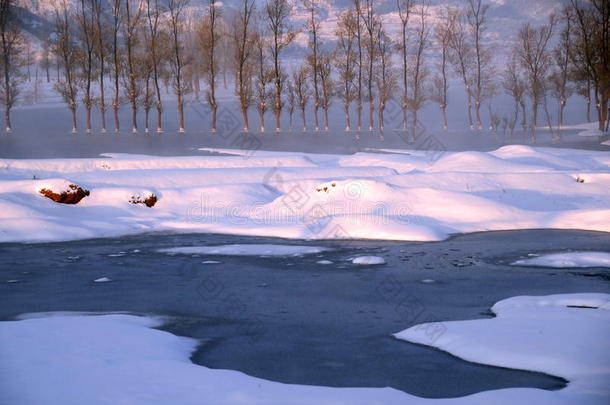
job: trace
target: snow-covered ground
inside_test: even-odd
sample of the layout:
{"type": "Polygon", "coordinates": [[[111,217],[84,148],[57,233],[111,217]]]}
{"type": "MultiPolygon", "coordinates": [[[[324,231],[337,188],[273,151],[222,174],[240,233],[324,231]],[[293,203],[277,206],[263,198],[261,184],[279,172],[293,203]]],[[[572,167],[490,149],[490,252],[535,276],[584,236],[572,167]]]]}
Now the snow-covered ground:
{"type": "Polygon", "coordinates": [[[606,404],[610,398],[610,341],[604,338],[610,331],[610,294],[572,294],[538,297],[515,297],[497,303],[492,309],[497,318],[418,325],[396,335],[400,338],[434,346],[468,360],[486,364],[541,371],[566,378],[569,382],[567,387],[558,391],[517,388],[489,391],[455,399],[423,399],[389,388],[336,388],[283,384],[252,377],[236,371],[211,369],[192,364],[189,359],[198,344],[197,340],[177,336],[154,328],[163,324],[162,319],[122,314],[95,315],[78,313],[34,314],[15,321],[0,322],[0,352],[3,362],[0,372],[0,402],[10,404],[89,404],[94,405],[125,403],[138,404],[263,404],[302,405],[333,404],[414,404],[429,403],[452,404],[505,404],[526,403],[549,404],[606,404]]]}
{"type": "Polygon", "coordinates": [[[266,244],[235,244],[231,245],[207,246],[194,246],[160,249],[159,252],[174,254],[193,254],[216,255],[255,256],[298,256],[308,254],[313,254],[323,252],[329,250],[328,248],[311,246],[288,245],[266,244]]]}
{"type": "Polygon", "coordinates": [[[547,254],[525,259],[518,260],[511,264],[516,265],[522,265],[559,268],[572,267],[610,267],[610,253],[606,252],[567,252],[565,253],[547,254]]]}
{"type": "Polygon", "coordinates": [[[360,238],[428,241],[445,239],[449,234],[493,230],[547,228],[610,231],[610,152],[507,146],[491,152],[462,152],[402,151],[398,153],[358,153],[351,155],[331,155],[277,152],[232,151],[233,156],[164,157],[116,154],[87,159],[0,159],[0,241],[52,241],[123,235],[151,231],[207,232],[308,239],[360,238]],[[60,193],[75,183],[92,193],[76,205],[57,204],[38,192],[45,187],[60,193]],[[128,202],[134,197],[143,199],[153,194],[159,199],[153,208],[128,202]]]}

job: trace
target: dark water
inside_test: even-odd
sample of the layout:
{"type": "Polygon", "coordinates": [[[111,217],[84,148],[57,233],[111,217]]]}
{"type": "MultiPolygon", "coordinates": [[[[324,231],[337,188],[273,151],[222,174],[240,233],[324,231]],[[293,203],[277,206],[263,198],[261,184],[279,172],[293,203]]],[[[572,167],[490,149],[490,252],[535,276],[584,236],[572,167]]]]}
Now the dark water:
{"type": "MultiPolygon", "coordinates": [[[[169,101],[166,111],[166,132],[162,134],[145,134],[140,121],[140,134],[131,133],[128,105],[120,111],[123,125],[120,135],[111,131],[104,134],[100,133],[97,112],[93,115],[94,133],[86,134],[83,130],[84,111],[79,110],[81,132],[76,135],[70,133],[70,117],[68,109],[61,105],[13,110],[14,133],[10,135],[0,134],[0,158],[47,158],[94,157],[106,152],[175,156],[205,154],[196,149],[204,147],[239,149],[253,153],[257,150],[296,151],[318,153],[352,153],[370,148],[385,148],[431,150],[435,152],[472,150],[489,151],[508,144],[529,144],[530,137],[528,133],[517,131],[512,136],[502,131],[495,133],[487,130],[479,131],[464,130],[464,124],[453,125],[448,133],[431,124],[438,124],[436,107],[434,111],[433,119],[419,129],[418,140],[412,144],[404,133],[391,130],[385,131],[383,141],[378,132],[363,131],[357,140],[355,134],[343,132],[343,114],[338,107],[332,117],[334,124],[330,132],[302,132],[299,123],[299,117],[295,117],[294,131],[288,130],[288,122],[283,123],[284,132],[276,134],[270,124],[267,133],[257,133],[257,119],[252,115],[252,133],[245,137],[241,132],[241,120],[237,103],[225,102],[219,111],[219,132],[215,134],[209,132],[209,109],[200,103],[190,102],[186,109],[186,133],[178,134],[176,125],[175,109],[169,101]]],[[[606,138],[576,136],[579,130],[563,130],[561,144],[553,144],[550,132],[540,129],[537,146],[551,146],[603,150],[610,151],[610,146],[600,145],[606,138]]],[[[388,119],[386,128],[400,128],[401,123],[388,119]]],[[[109,116],[109,128],[112,121],[109,116]]]]}
{"type": "Polygon", "coordinates": [[[142,314],[160,314],[170,316],[164,328],[178,335],[197,337],[203,342],[191,360],[208,367],[239,370],[251,375],[280,382],[344,387],[391,387],[424,397],[455,397],[487,390],[514,387],[562,388],[566,381],[544,374],[477,365],[456,358],[438,350],[393,339],[392,334],[423,322],[492,317],[488,310],[495,302],[512,296],[580,292],[610,292],[609,269],[547,269],[509,266],[505,264],[529,253],[572,249],[609,250],[610,233],[536,230],[469,234],[434,243],[372,242],[309,242],[232,236],[156,234],[49,244],[0,244],[0,319],[7,320],[20,313],[47,311],[126,311],[142,314]],[[276,243],[321,245],[335,248],[334,252],[286,258],[169,255],[155,252],[162,247],[226,243],[276,243]],[[350,257],[367,254],[382,255],[388,262],[385,266],[359,267],[348,262],[350,257]],[[321,259],[334,261],[330,266],[315,263],[321,259]],[[100,277],[109,277],[112,282],[94,283],[100,277]],[[221,264],[202,264],[202,260],[219,260],[221,264]],[[436,283],[421,283],[425,279],[434,279],[436,283]]]}

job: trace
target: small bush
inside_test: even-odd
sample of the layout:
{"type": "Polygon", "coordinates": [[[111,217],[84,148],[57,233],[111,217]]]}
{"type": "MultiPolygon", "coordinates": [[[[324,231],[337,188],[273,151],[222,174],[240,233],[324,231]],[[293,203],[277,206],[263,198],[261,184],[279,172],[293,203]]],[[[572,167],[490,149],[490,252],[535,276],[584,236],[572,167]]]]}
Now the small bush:
{"type": "Polygon", "coordinates": [[[69,190],[60,193],[56,193],[51,190],[44,188],[39,191],[42,195],[58,203],[67,204],[76,204],[81,201],[85,197],[90,195],[89,189],[88,191],[74,184],[69,184],[69,190]]]}
{"type": "Polygon", "coordinates": [[[133,204],[142,204],[147,206],[148,207],[153,207],[156,203],[158,200],[157,196],[155,194],[151,194],[151,195],[144,199],[141,197],[132,196],[129,202],[133,204]]]}

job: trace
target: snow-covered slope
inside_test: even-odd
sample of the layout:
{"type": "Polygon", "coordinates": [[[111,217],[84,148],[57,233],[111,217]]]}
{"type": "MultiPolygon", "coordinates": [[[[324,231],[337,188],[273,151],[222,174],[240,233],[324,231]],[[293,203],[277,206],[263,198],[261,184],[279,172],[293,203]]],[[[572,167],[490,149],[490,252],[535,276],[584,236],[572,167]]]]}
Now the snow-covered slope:
{"type": "Polygon", "coordinates": [[[96,159],[0,160],[0,241],[47,241],[112,236],[150,231],[210,232],[308,239],[358,238],[431,241],[445,239],[449,234],[493,230],[544,228],[610,231],[610,152],[507,146],[492,152],[456,152],[439,154],[423,151],[400,151],[396,153],[358,153],[348,156],[277,152],[235,151],[236,156],[166,157],[115,154],[96,159]],[[44,188],[59,192],[67,189],[71,183],[90,191],[90,195],[75,205],[58,204],[38,193],[44,188]],[[153,194],[159,199],[154,207],[130,204],[132,198],[144,199],[153,194]]]}

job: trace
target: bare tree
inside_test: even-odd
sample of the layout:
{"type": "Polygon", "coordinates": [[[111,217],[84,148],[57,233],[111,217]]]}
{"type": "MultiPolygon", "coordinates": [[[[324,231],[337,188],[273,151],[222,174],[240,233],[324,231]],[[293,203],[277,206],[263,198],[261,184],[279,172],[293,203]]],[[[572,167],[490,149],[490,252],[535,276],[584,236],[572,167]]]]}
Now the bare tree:
{"type": "Polygon", "coordinates": [[[276,132],[281,132],[281,113],[283,105],[282,96],[284,83],[286,76],[283,71],[280,56],[284,48],[291,43],[295,36],[295,31],[292,30],[289,21],[290,6],[287,0],[268,0],[265,8],[268,27],[272,36],[270,49],[273,63],[273,80],[275,87],[273,109],[275,116],[276,132]]]}
{"type": "Polygon", "coordinates": [[[271,82],[272,74],[273,74],[270,68],[266,62],[266,57],[267,55],[265,51],[267,46],[266,40],[261,33],[257,33],[255,40],[257,73],[256,90],[257,109],[259,116],[260,126],[260,130],[263,134],[265,131],[265,114],[268,110],[268,101],[270,97],[269,91],[267,85],[271,82]]]}
{"type": "Polygon", "coordinates": [[[407,131],[408,111],[408,31],[408,25],[414,1],[412,0],[396,0],[398,13],[401,24],[401,40],[400,45],[402,69],[402,96],[401,105],[403,117],[403,131],[407,131]]]}
{"type": "Polygon", "coordinates": [[[82,76],[79,82],[82,87],[83,93],[83,103],[85,107],[86,121],[86,132],[91,133],[92,129],[91,116],[94,100],[92,93],[92,86],[94,70],[95,30],[95,15],[92,1],[80,0],[77,17],[79,40],[83,47],[79,55],[80,68],[79,71],[82,76]]]}
{"type": "Polygon", "coordinates": [[[181,42],[181,33],[183,22],[183,13],[185,8],[188,4],[190,0],[168,0],[168,5],[171,43],[172,57],[171,63],[173,78],[173,85],[176,98],[179,120],[179,132],[185,133],[184,106],[184,95],[188,93],[189,89],[183,81],[183,69],[189,62],[183,52],[183,46],[181,42]]]}
{"type": "Polygon", "coordinates": [[[77,73],[77,68],[79,56],[79,50],[73,34],[73,28],[69,22],[73,21],[65,0],[55,8],[55,31],[56,39],[53,47],[53,51],[58,57],[64,75],[55,83],[55,88],[69,108],[72,116],[72,132],[77,133],[77,118],[76,118],[78,90],[77,73]]]}
{"type": "Polygon", "coordinates": [[[448,123],[446,110],[448,103],[448,60],[451,42],[451,21],[449,17],[450,10],[445,10],[441,15],[441,20],[435,25],[435,39],[437,46],[440,50],[440,59],[436,65],[436,72],[433,78],[433,85],[431,95],[431,100],[437,103],[441,111],[444,125],[444,130],[448,130],[448,123]]]}
{"type": "Polygon", "coordinates": [[[474,94],[475,108],[478,130],[483,128],[480,112],[480,108],[485,99],[490,95],[489,88],[493,75],[492,55],[489,48],[483,43],[483,37],[487,27],[487,14],[489,10],[489,5],[483,5],[481,0],[468,0],[466,15],[466,19],[470,28],[470,32],[474,43],[474,51],[475,53],[473,78],[474,84],[474,94]]]}
{"type": "MultiPolygon", "coordinates": [[[[144,84],[141,96],[141,101],[145,116],[144,122],[145,124],[145,133],[150,133],[149,120],[150,112],[155,101],[155,94],[153,86],[154,62],[154,58],[148,48],[143,48],[138,56],[139,62],[137,66],[138,68],[138,76],[144,84]]],[[[150,33],[146,29],[142,34],[148,44],[151,42],[150,33]]]]}
{"type": "Polygon", "coordinates": [[[334,82],[332,78],[333,70],[333,63],[332,63],[334,55],[330,52],[326,51],[322,51],[319,55],[319,71],[321,92],[320,97],[321,106],[324,112],[324,125],[325,131],[329,131],[329,111],[334,95],[334,82]]]}
{"type": "Polygon", "coordinates": [[[123,16],[124,20],[123,27],[124,31],[123,36],[127,58],[125,72],[126,75],[124,83],[128,100],[131,106],[132,118],[132,132],[137,134],[138,130],[137,119],[138,104],[142,91],[140,78],[138,75],[138,68],[135,56],[140,40],[139,31],[144,9],[142,0],[125,0],[125,8],[123,16]]]}
{"type": "Polygon", "coordinates": [[[369,105],[369,130],[373,132],[374,126],[374,103],[375,99],[374,90],[374,63],[377,51],[377,34],[378,27],[381,23],[374,10],[374,0],[365,0],[365,5],[361,9],[361,16],[366,33],[366,52],[367,70],[366,74],[367,84],[367,96],[366,98],[369,105]]]}
{"type": "Polygon", "coordinates": [[[0,85],[0,105],[4,106],[5,129],[7,133],[12,132],[11,119],[11,110],[18,98],[20,93],[20,86],[23,80],[20,70],[23,64],[23,60],[21,52],[25,39],[22,33],[14,15],[13,14],[13,0],[0,1],[0,71],[2,78],[0,85]]]}
{"type": "Polygon", "coordinates": [[[120,132],[120,128],[119,111],[121,103],[120,88],[120,78],[122,74],[122,65],[121,61],[123,52],[119,41],[122,19],[122,0],[112,0],[111,6],[112,18],[111,33],[112,43],[111,47],[112,57],[112,72],[113,90],[112,105],[114,116],[115,128],[115,132],[120,132]]]}
{"type": "Polygon", "coordinates": [[[319,123],[318,112],[321,105],[320,87],[319,83],[320,77],[320,61],[318,56],[319,54],[318,31],[321,23],[318,21],[317,0],[304,0],[304,5],[309,14],[309,18],[307,22],[307,29],[310,34],[309,46],[312,52],[307,56],[306,60],[310,68],[311,77],[313,85],[313,107],[315,131],[319,131],[319,123]]]}
{"type": "Polygon", "coordinates": [[[297,100],[295,89],[293,82],[289,79],[287,79],[286,90],[288,104],[289,124],[289,131],[292,132],[293,130],[293,116],[296,108],[297,100]]]}
{"type": "Polygon", "coordinates": [[[552,62],[552,58],[549,49],[549,42],[552,37],[555,22],[553,16],[551,16],[549,23],[536,28],[529,23],[525,23],[519,31],[517,50],[521,66],[524,71],[527,84],[527,92],[529,93],[532,103],[532,111],[530,131],[533,143],[536,138],[536,132],[538,113],[538,109],[541,103],[545,103],[548,87],[546,81],[552,62]]]}
{"type": "Polygon", "coordinates": [[[411,89],[409,101],[410,108],[412,112],[412,131],[411,140],[414,142],[417,136],[418,112],[423,107],[429,96],[426,91],[425,87],[425,83],[429,73],[426,63],[424,50],[428,47],[429,39],[429,34],[430,30],[428,25],[427,16],[428,9],[427,2],[424,2],[419,8],[416,13],[419,21],[415,35],[415,42],[413,60],[411,64],[412,68],[411,81],[411,89]]]}
{"type": "Polygon", "coordinates": [[[220,13],[215,0],[209,0],[209,4],[207,12],[197,29],[198,33],[198,42],[204,63],[203,73],[207,86],[206,98],[210,106],[212,116],[211,123],[211,128],[212,132],[216,132],[217,128],[217,114],[216,85],[217,75],[219,68],[217,46],[219,41],[218,24],[220,17],[220,13]]]}
{"type": "Polygon", "coordinates": [[[149,40],[149,49],[152,65],[152,83],[156,97],[157,123],[157,127],[156,131],[159,133],[163,132],[162,118],[163,106],[160,87],[161,66],[163,59],[160,54],[159,48],[162,48],[162,41],[160,29],[160,19],[161,13],[165,11],[160,5],[158,0],[146,0],[147,5],[146,10],[147,24],[149,40]]]}
{"type": "Polygon", "coordinates": [[[474,128],[472,113],[472,107],[473,91],[472,87],[473,79],[473,63],[474,55],[470,46],[466,29],[463,22],[463,14],[457,9],[448,9],[448,18],[451,30],[450,33],[450,40],[452,52],[449,55],[449,60],[462,82],[467,96],[467,110],[468,122],[470,129],[474,128]]]}
{"type": "Polygon", "coordinates": [[[376,83],[378,94],[378,102],[379,100],[378,111],[379,129],[383,138],[385,123],[384,114],[387,103],[391,98],[396,88],[397,83],[395,71],[392,62],[392,52],[394,45],[380,24],[377,33],[377,43],[379,60],[378,69],[376,76],[376,83]]]}
{"type": "Polygon", "coordinates": [[[553,56],[555,67],[550,76],[551,91],[559,106],[558,117],[558,127],[561,128],[563,124],[564,109],[568,99],[573,92],[572,87],[569,82],[570,66],[570,56],[572,43],[571,32],[571,26],[572,22],[571,9],[566,6],[563,11],[563,28],[560,33],[559,38],[559,42],[556,46],[553,52],[553,56]]]}
{"type": "Polygon", "coordinates": [[[363,93],[362,89],[363,85],[363,67],[364,69],[363,60],[362,37],[362,28],[361,21],[362,15],[361,0],[353,0],[357,18],[356,30],[354,31],[357,48],[358,57],[357,62],[357,89],[356,102],[357,124],[357,129],[360,133],[362,127],[363,93]]]}
{"type": "Polygon", "coordinates": [[[105,133],[107,129],[106,122],[106,111],[107,107],[105,93],[105,81],[107,68],[106,63],[107,55],[109,46],[107,38],[108,32],[108,26],[105,14],[103,11],[102,0],[92,0],[93,22],[93,55],[96,60],[97,66],[98,81],[99,87],[99,98],[97,102],[99,108],[101,125],[101,132],[105,133]]]}
{"type": "Polygon", "coordinates": [[[593,86],[598,114],[598,129],[603,132],[610,121],[608,109],[610,94],[610,2],[606,0],[571,0],[570,6],[573,14],[574,42],[573,51],[573,63],[580,76],[589,80],[593,86]]]}
{"type": "Polygon", "coordinates": [[[255,4],[254,0],[242,0],[242,7],[235,16],[233,27],[233,40],[234,44],[233,53],[233,61],[236,71],[236,95],[239,99],[242,115],[243,127],[245,133],[249,132],[248,110],[252,102],[253,97],[252,84],[252,79],[254,72],[254,58],[255,39],[251,28],[255,4]]]}
{"type": "Polygon", "coordinates": [[[356,31],[359,23],[358,16],[354,10],[350,9],[340,15],[337,29],[335,33],[338,39],[335,61],[335,65],[339,78],[339,83],[337,91],[338,97],[342,100],[347,132],[351,130],[350,109],[351,104],[357,97],[357,90],[355,82],[357,78],[357,70],[358,56],[356,31]]]}
{"type": "Polygon", "coordinates": [[[522,115],[522,126],[525,131],[526,127],[525,94],[526,89],[526,85],[521,72],[517,53],[513,52],[507,64],[505,69],[502,83],[505,90],[513,99],[515,104],[514,109],[514,115],[510,122],[511,136],[513,135],[516,124],[519,118],[519,112],[521,107],[522,115]]]}
{"type": "Polygon", "coordinates": [[[293,73],[293,79],[295,92],[301,112],[301,115],[303,127],[303,132],[307,131],[306,118],[306,107],[308,103],[311,96],[311,91],[308,85],[308,78],[309,74],[308,70],[308,66],[301,66],[300,69],[293,73]]]}

